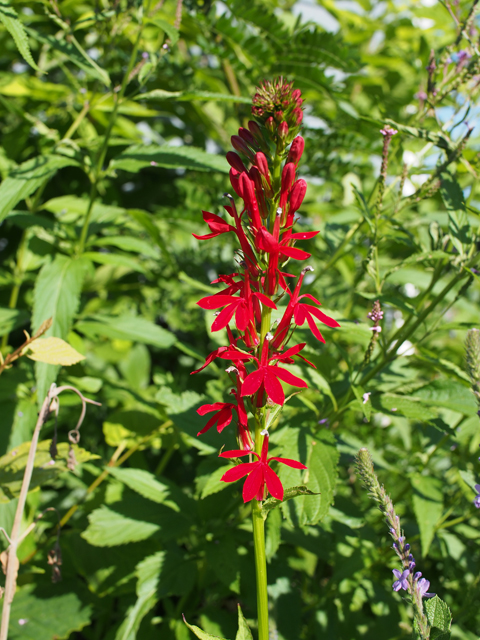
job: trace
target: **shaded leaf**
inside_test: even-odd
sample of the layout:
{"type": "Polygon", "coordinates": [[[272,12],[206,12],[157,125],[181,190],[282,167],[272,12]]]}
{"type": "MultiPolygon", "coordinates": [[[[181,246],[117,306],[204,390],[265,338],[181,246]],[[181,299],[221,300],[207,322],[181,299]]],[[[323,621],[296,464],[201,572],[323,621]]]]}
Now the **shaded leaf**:
{"type": "Polygon", "coordinates": [[[431,630],[430,636],[431,640],[448,640],[450,637],[450,633],[452,617],[448,605],[437,596],[433,598],[427,599],[424,603],[424,607],[431,630]]]}
{"type": "Polygon", "coordinates": [[[146,167],[157,166],[170,169],[181,168],[202,171],[217,171],[228,174],[229,165],[223,156],[212,154],[198,148],[190,146],[174,147],[166,145],[161,146],[153,145],[137,145],[130,147],[110,162],[109,169],[114,170],[120,169],[135,173],[146,167]]]}
{"type": "Polygon", "coordinates": [[[108,338],[130,340],[157,347],[163,349],[167,349],[175,343],[176,339],[172,333],[148,320],[138,316],[111,316],[95,315],[92,321],[88,320],[82,320],[76,324],[76,329],[90,336],[104,336],[108,338]]]}
{"type": "Polygon", "coordinates": [[[15,329],[27,323],[29,318],[29,316],[27,312],[23,310],[12,309],[8,308],[0,308],[0,337],[11,332],[15,329]]]}
{"type": "Polygon", "coordinates": [[[420,537],[423,557],[427,556],[435,534],[435,528],[443,513],[443,506],[442,502],[437,502],[420,496],[415,493],[412,498],[413,508],[420,532],[420,537]]]}
{"type": "Polygon", "coordinates": [[[38,71],[41,71],[33,59],[28,41],[28,38],[24,27],[18,18],[18,15],[11,5],[4,0],[0,1],[0,21],[4,26],[13,38],[18,50],[26,62],[34,69],[38,71]]]}

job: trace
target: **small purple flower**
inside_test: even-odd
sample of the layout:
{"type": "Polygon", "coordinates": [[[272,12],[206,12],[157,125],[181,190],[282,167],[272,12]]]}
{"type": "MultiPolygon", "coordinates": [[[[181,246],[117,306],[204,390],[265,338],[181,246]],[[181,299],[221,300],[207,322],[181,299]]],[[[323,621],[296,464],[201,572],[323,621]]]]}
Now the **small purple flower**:
{"type": "Polygon", "coordinates": [[[371,392],[367,392],[363,394],[363,404],[366,404],[368,401],[371,394],[371,392]]]}
{"type": "Polygon", "coordinates": [[[411,572],[407,569],[403,571],[403,573],[396,569],[391,570],[397,579],[393,584],[392,587],[394,591],[398,591],[401,589],[408,590],[408,584],[407,579],[411,572]]]}
{"type": "Polygon", "coordinates": [[[480,508],[480,485],[478,484],[475,485],[475,489],[477,492],[477,494],[473,502],[476,508],[480,508]]]}
{"type": "Polygon", "coordinates": [[[417,588],[419,593],[422,598],[424,597],[429,598],[433,597],[437,594],[433,593],[429,593],[427,592],[430,586],[430,582],[424,578],[422,578],[418,581],[417,588]]]}

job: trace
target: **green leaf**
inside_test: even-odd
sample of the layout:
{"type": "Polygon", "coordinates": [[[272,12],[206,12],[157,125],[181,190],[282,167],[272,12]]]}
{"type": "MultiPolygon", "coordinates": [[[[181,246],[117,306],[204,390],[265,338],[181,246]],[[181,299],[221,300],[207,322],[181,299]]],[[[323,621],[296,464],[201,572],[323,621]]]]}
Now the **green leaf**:
{"type": "Polygon", "coordinates": [[[437,596],[424,601],[424,606],[428,621],[431,627],[430,640],[448,640],[450,637],[450,633],[452,618],[448,605],[437,596]]]}
{"type": "Polygon", "coordinates": [[[173,264],[169,251],[158,229],[152,219],[152,215],[144,211],[137,209],[130,209],[126,212],[143,227],[161,250],[163,255],[169,262],[173,264]]]}
{"type": "Polygon", "coordinates": [[[160,504],[164,503],[169,494],[169,490],[167,486],[156,479],[154,475],[144,470],[135,468],[123,468],[109,467],[108,470],[110,475],[114,476],[118,480],[126,485],[130,488],[146,498],[160,504]]]}
{"type": "Polygon", "coordinates": [[[109,338],[118,339],[129,340],[157,347],[161,349],[167,349],[175,343],[176,339],[172,333],[148,320],[144,318],[136,316],[110,316],[96,315],[92,321],[88,320],[79,321],[76,325],[76,329],[90,336],[104,336],[109,338]]]}
{"type": "Polygon", "coordinates": [[[238,603],[238,629],[237,634],[235,640],[253,640],[253,638],[250,630],[241,609],[240,605],[238,603]]]}
{"type": "Polygon", "coordinates": [[[171,46],[174,46],[177,42],[179,38],[179,32],[177,28],[173,25],[162,19],[158,18],[149,18],[147,21],[148,24],[153,24],[163,30],[169,38],[171,46]]]}
{"type": "MultiPolygon", "coordinates": [[[[35,283],[32,322],[33,331],[36,331],[43,321],[51,317],[52,325],[45,335],[65,339],[71,328],[71,324],[80,304],[80,297],[84,279],[91,266],[89,261],[83,257],[76,259],[57,254],[53,262],[46,264],[40,272],[35,283]]],[[[41,405],[51,383],[55,381],[59,367],[39,362],[35,366],[37,385],[37,396],[39,404],[41,405]]]]}
{"type": "Polygon", "coordinates": [[[145,269],[138,260],[126,255],[114,253],[86,252],[82,256],[88,259],[95,263],[106,265],[111,265],[125,268],[130,271],[138,272],[143,274],[147,273],[145,269]]]}
{"type": "Polygon", "coordinates": [[[65,156],[55,155],[48,155],[44,156],[38,156],[21,164],[13,170],[0,186],[0,221],[1,223],[17,203],[29,196],[42,185],[54,176],[58,170],[64,167],[78,165],[77,161],[71,158],[65,156]]]}
{"type": "Polygon", "coordinates": [[[233,531],[223,537],[214,541],[210,542],[206,545],[206,560],[207,566],[211,568],[219,580],[235,593],[240,593],[240,558],[237,551],[237,545],[233,537],[233,531]]]}
{"type": "Polygon", "coordinates": [[[275,555],[281,543],[281,537],[282,517],[280,509],[271,509],[266,520],[266,525],[265,548],[267,561],[270,562],[275,555]]]}
{"type": "MultiPolygon", "coordinates": [[[[0,503],[8,502],[19,495],[30,448],[30,442],[25,442],[0,458],[0,503]]],[[[30,492],[43,484],[51,481],[67,470],[69,444],[64,442],[57,445],[58,453],[54,461],[51,457],[50,452],[51,439],[38,443],[36,454],[33,473],[29,488],[30,492]]],[[[74,444],[73,449],[77,463],[87,462],[100,457],[90,453],[74,444]]]]}
{"type": "MultiPolygon", "coordinates": [[[[139,238],[128,236],[107,236],[93,240],[91,243],[96,246],[114,246],[120,249],[144,255],[154,259],[159,259],[158,251],[147,242],[139,238]]],[[[101,254],[105,256],[109,254],[101,254]]]]}
{"type": "Polygon", "coordinates": [[[471,243],[471,231],[462,190],[460,186],[453,176],[447,171],[441,173],[441,183],[440,192],[449,216],[449,232],[452,243],[460,255],[464,255],[471,243]]]}
{"type": "Polygon", "coordinates": [[[415,493],[412,498],[413,508],[420,532],[420,537],[423,557],[427,556],[435,534],[436,526],[442,515],[443,511],[443,503],[427,499],[415,493]]]}
{"type": "Polygon", "coordinates": [[[4,0],[0,0],[0,20],[14,40],[18,50],[24,59],[31,67],[37,71],[41,71],[33,59],[28,41],[28,38],[24,27],[18,18],[18,15],[11,5],[4,0]]]}
{"type": "Polygon", "coordinates": [[[373,396],[372,403],[375,408],[386,413],[391,413],[404,416],[413,420],[428,421],[436,418],[438,414],[435,410],[433,405],[431,407],[417,399],[389,393],[385,393],[380,396],[373,396]]]}
{"type": "Polygon", "coordinates": [[[16,640],[50,640],[55,639],[64,640],[70,637],[75,632],[79,632],[90,623],[91,615],[91,606],[85,606],[74,592],[65,593],[51,597],[45,597],[45,593],[41,589],[37,589],[38,593],[34,593],[34,585],[27,585],[18,589],[13,602],[11,612],[11,622],[9,630],[9,638],[16,640]],[[25,620],[25,623],[21,625],[13,621],[25,620]]]}
{"type": "Polygon", "coordinates": [[[111,82],[107,72],[99,67],[91,57],[84,50],[74,38],[70,43],[63,39],[58,39],[51,35],[46,34],[42,34],[30,28],[26,28],[27,33],[43,45],[47,45],[52,49],[61,54],[61,57],[66,56],[68,60],[84,71],[89,76],[99,79],[105,86],[109,87],[111,82]]]}
{"type": "Polygon", "coordinates": [[[311,496],[320,495],[308,489],[304,484],[299,486],[291,487],[284,490],[284,495],[283,500],[279,500],[275,498],[270,498],[266,500],[262,503],[262,510],[261,512],[264,519],[265,520],[269,514],[272,509],[274,509],[281,504],[287,501],[296,497],[306,495],[311,496]]]}
{"type": "Polygon", "coordinates": [[[182,614],[184,621],[186,625],[195,635],[195,636],[201,640],[227,640],[218,636],[214,636],[205,632],[198,627],[194,625],[190,625],[185,618],[186,617],[182,614]]]}
{"type": "Polygon", "coordinates": [[[160,89],[156,89],[136,96],[135,100],[167,100],[174,99],[179,102],[188,101],[212,101],[231,102],[247,104],[251,104],[251,99],[250,97],[204,91],[180,91],[172,92],[160,89]]]}
{"type": "Polygon", "coordinates": [[[475,415],[478,408],[473,394],[467,385],[461,383],[460,381],[449,378],[447,379],[438,379],[423,387],[414,392],[415,397],[420,399],[423,404],[433,408],[438,407],[442,407],[469,416],[475,415]]]}
{"type": "Polygon", "coordinates": [[[29,316],[27,312],[23,310],[12,309],[8,308],[0,308],[0,336],[8,334],[15,329],[24,325],[28,322],[29,316]]]}
{"type": "Polygon", "coordinates": [[[364,397],[365,393],[363,388],[359,386],[352,385],[352,389],[356,398],[365,417],[369,422],[371,414],[372,406],[369,395],[365,402],[364,397]]]}
{"type": "Polygon", "coordinates": [[[209,473],[208,478],[202,490],[201,495],[201,500],[220,491],[228,487],[228,483],[220,481],[220,479],[224,474],[226,469],[224,465],[211,473],[209,473]]]}
{"type": "Polygon", "coordinates": [[[166,145],[161,146],[153,145],[135,145],[127,149],[110,162],[109,170],[116,170],[120,169],[135,173],[146,167],[157,166],[170,169],[181,168],[202,171],[217,171],[228,174],[229,165],[223,156],[212,154],[198,148],[190,146],[175,147],[166,145]]]}

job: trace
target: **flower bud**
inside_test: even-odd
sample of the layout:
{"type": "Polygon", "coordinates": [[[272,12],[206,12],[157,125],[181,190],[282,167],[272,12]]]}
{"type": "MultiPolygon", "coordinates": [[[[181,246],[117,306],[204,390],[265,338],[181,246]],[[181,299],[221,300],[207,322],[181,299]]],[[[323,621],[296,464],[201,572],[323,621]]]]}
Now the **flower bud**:
{"type": "Polygon", "coordinates": [[[234,152],[230,151],[226,153],[226,158],[231,167],[233,168],[240,173],[246,171],[246,169],[240,157],[234,152]]]}
{"type": "Polygon", "coordinates": [[[303,202],[306,193],[307,187],[307,182],[303,179],[298,179],[294,184],[291,190],[290,195],[290,202],[289,217],[293,216],[295,212],[299,209],[303,202]]]}
{"type": "Polygon", "coordinates": [[[284,115],[283,111],[279,110],[280,111],[275,112],[274,117],[275,115],[275,120],[279,123],[283,121],[284,115]]]}
{"type": "Polygon", "coordinates": [[[239,180],[240,175],[243,175],[243,172],[240,172],[236,170],[236,169],[232,167],[229,174],[232,187],[238,196],[243,199],[243,190],[242,190],[240,185],[239,180]]]}
{"type": "Polygon", "coordinates": [[[239,136],[249,145],[255,148],[256,147],[258,146],[254,137],[251,132],[246,129],[242,127],[240,127],[238,133],[239,136]]]}
{"type": "Polygon", "coordinates": [[[295,166],[292,162],[288,162],[284,167],[282,172],[281,185],[281,190],[282,194],[287,192],[290,190],[295,179],[295,166]]]}
{"type": "Polygon", "coordinates": [[[297,126],[301,124],[303,120],[303,110],[298,107],[293,110],[292,114],[294,117],[297,126]]]}
{"type": "Polygon", "coordinates": [[[297,136],[293,141],[289,151],[287,162],[293,162],[297,167],[302,155],[304,150],[305,142],[303,136],[297,136]]]}
{"type": "Polygon", "coordinates": [[[292,99],[296,101],[301,98],[301,90],[297,89],[292,92],[292,99]]]}
{"type": "Polygon", "coordinates": [[[257,141],[258,142],[260,142],[263,138],[261,129],[259,125],[254,121],[250,120],[248,123],[248,128],[251,133],[257,141]]]}
{"type": "Polygon", "coordinates": [[[231,137],[231,143],[234,148],[235,149],[246,156],[249,160],[253,161],[253,157],[254,157],[252,152],[244,140],[239,136],[235,135],[231,137]]]}
{"type": "Polygon", "coordinates": [[[253,226],[258,229],[262,226],[261,224],[257,200],[255,194],[254,183],[246,173],[241,173],[239,179],[239,186],[243,194],[243,199],[250,215],[253,226]]]}
{"type": "Polygon", "coordinates": [[[271,116],[266,120],[265,125],[268,131],[272,134],[275,132],[275,122],[273,117],[271,116]]]}
{"type": "Polygon", "coordinates": [[[289,128],[287,122],[286,123],[285,121],[280,123],[277,130],[278,136],[280,140],[285,141],[288,135],[289,128]]]}
{"type": "Polygon", "coordinates": [[[252,181],[253,180],[257,193],[261,193],[263,189],[262,180],[261,174],[259,170],[256,166],[252,166],[248,174],[252,181]]]}

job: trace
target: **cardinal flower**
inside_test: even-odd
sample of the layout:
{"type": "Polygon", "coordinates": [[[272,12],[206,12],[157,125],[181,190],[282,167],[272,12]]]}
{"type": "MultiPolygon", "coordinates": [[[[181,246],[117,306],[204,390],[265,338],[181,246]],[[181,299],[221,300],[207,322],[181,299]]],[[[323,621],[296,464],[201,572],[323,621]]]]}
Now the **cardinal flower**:
{"type": "Polygon", "coordinates": [[[248,476],[244,484],[243,491],[243,497],[245,504],[255,498],[260,501],[265,498],[265,484],[269,493],[275,498],[279,500],[283,500],[284,491],[280,480],[276,473],[271,469],[269,465],[272,460],[279,462],[296,469],[306,469],[307,467],[299,462],[288,458],[272,457],[267,459],[269,439],[268,435],[265,435],[260,456],[254,452],[246,450],[234,450],[221,453],[219,457],[226,458],[237,458],[252,454],[257,458],[257,461],[248,463],[242,463],[230,469],[222,476],[221,481],[228,482],[234,482],[245,476],[248,476]]]}
{"type": "Polygon", "coordinates": [[[310,329],[316,338],[325,344],[325,339],[324,339],[316,324],[315,319],[332,328],[340,326],[338,322],[321,311],[312,305],[299,302],[303,298],[307,298],[318,305],[322,304],[310,294],[299,295],[304,276],[309,271],[314,270],[310,267],[306,267],[302,272],[295,288],[283,317],[274,333],[273,346],[278,349],[285,340],[289,332],[292,319],[292,317],[297,325],[303,325],[306,320],[310,329]]]}
{"type": "Polygon", "coordinates": [[[213,404],[207,404],[202,406],[197,409],[197,413],[202,416],[208,413],[215,412],[215,414],[209,420],[204,428],[198,432],[197,436],[201,435],[207,431],[217,423],[217,430],[220,434],[225,427],[231,423],[233,417],[232,413],[234,409],[238,412],[237,405],[230,403],[222,403],[218,402],[213,404]]]}

